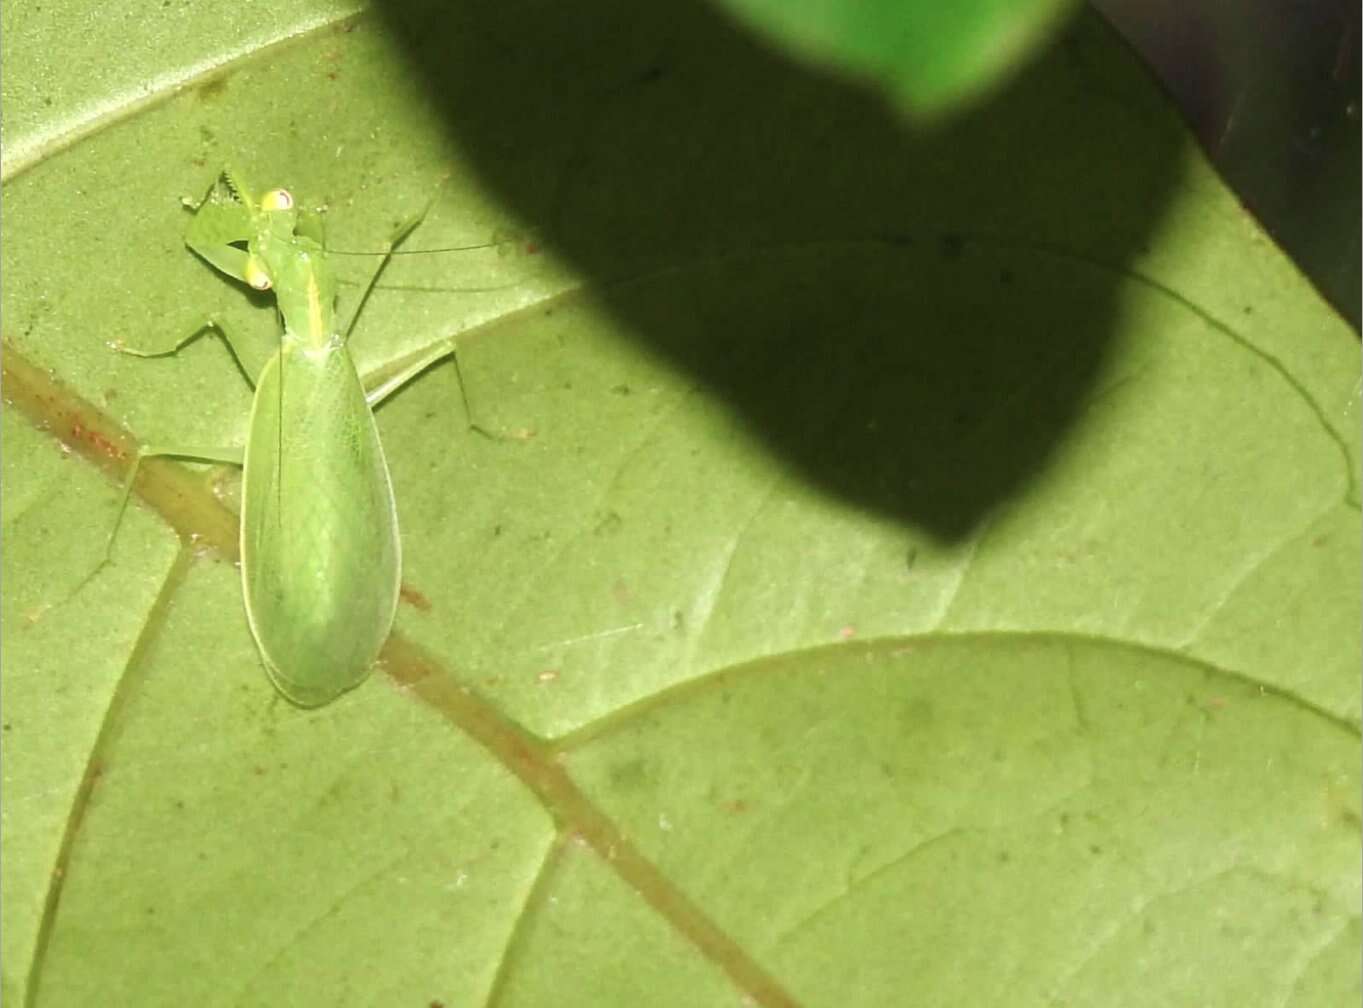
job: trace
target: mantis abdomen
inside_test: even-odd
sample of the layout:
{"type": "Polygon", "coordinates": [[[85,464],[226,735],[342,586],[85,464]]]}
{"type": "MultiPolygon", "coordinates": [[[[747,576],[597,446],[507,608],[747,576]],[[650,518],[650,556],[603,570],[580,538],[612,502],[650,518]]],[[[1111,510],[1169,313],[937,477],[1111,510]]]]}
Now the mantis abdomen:
{"type": "Polygon", "coordinates": [[[259,375],[244,461],[241,563],[246,612],[269,673],[283,694],[302,706],[324,705],[365,678],[391,628],[399,593],[400,543],[391,481],[373,416],[351,358],[342,343],[314,350],[287,338],[259,375]]]}

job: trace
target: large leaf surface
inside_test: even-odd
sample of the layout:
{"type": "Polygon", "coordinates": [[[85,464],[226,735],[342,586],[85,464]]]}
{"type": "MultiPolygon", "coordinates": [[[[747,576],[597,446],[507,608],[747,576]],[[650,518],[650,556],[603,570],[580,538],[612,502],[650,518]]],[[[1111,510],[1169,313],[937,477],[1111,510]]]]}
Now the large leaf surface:
{"type": "MultiPolygon", "coordinates": [[[[567,10],[472,4],[436,20],[397,6],[359,17],[279,9],[275,25],[195,30],[164,74],[199,86],[136,97],[140,51],[105,45],[111,110],[68,96],[45,113],[9,90],[5,200],[4,989],[37,1004],[892,1004],[1333,1005],[1358,994],[1358,343],[1224,191],[1125,50],[1088,20],[997,102],[934,132],[913,131],[873,99],[764,51],[703,8],[567,10]],[[231,561],[233,477],[151,463],[108,566],[99,565],[132,442],[214,444],[240,439],[250,390],[211,338],[157,362],[116,356],[109,341],[167,346],[212,314],[226,325],[270,327],[274,318],[184,251],[179,196],[200,194],[226,160],[328,208],[336,248],[374,248],[449,175],[413,248],[512,238],[495,250],[402,259],[367,306],[352,343],[362,371],[379,371],[455,332],[472,412],[498,439],[469,432],[453,368],[435,369],[378,411],[403,518],[406,596],[381,674],[330,707],[303,713],[277,698],[258,663],[231,561]]],[[[7,8],[7,45],[44,41],[7,8]]],[[[176,25],[132,4],[129,22],[176,25]]]]}

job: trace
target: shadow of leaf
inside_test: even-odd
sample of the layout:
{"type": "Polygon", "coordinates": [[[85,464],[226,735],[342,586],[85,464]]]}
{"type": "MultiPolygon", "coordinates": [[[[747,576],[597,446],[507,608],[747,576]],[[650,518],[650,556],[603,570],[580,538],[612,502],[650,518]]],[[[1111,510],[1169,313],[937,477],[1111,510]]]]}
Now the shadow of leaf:
{"type": "Polygon", "coordinates": [[[1185,137],[1142,72],[1095,17],[1085,15],[1037,62],[985,105],[936,128],[915,127],[866,87],[796,64],[699,2],[562,4],[470,2],[454,5],[386,0],[379,6],[456,143],[494,189],[586,277],[592,293],[638,339],[694,376],[697,385],[722,398],[789,468],[830,494],[953,540],[970,534],[985,515],[1043,467],[1081,411],[1111,338],[1122,264],[1142,248],[1176,179],[1185,137]]]}

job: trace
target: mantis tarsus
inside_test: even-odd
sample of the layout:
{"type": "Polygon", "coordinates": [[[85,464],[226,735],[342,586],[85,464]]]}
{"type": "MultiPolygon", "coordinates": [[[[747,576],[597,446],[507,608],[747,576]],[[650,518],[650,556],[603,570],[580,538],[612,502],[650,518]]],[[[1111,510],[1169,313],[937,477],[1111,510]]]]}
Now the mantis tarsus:
{"type": "MultiPolygon", "coordinates": [[[[129,474],[119,512],[122,516],[141,458],[160,455],[237,465],[243,468],[240,546],[243,593],[248,623],[272,682],[287,699],[304,708],[324,705],[364,680],[391,630],[400,593],[401,548],[393,490],[372,409],[431,365],[456,353],[452,340],[437,345],[371,390],[365,391],[346,344],[351,326],[338,328],[335,312],[337,281],[323,241],[320,216],[297,207],[289,191],[276,188],[257,195],[237,172],[227,168],[197,207],[186,232],[186,245],[217,270],[260,291],[273,291],[281,325],[277,343],[262,346],[260,337],[243,337],[211,321],[167,350],[151,351],[119,346],[120,351],[144,357],[172,355],[208,328],[221,333],[255,388],[246,443],[238,449],[143,445],[129,474]]],[[[424,212],[396,232],[356,306],[356,318],[392,250],[418,225],[424,212]]]]}

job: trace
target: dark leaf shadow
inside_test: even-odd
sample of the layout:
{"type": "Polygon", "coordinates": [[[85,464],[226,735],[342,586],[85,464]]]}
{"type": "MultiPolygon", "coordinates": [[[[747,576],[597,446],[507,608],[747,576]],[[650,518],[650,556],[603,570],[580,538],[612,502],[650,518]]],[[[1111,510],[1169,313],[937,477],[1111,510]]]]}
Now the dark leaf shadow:
{"type": "Polygon", "coordinates": [[[1086,14],[1037,62],[983,106],[935,128],[916,127],[867,87],[797,63],[698,0],[654,4],[385,0],[378,5],[457,144],[490,187],[581,272],[597,298],[638,338],[727,402],[787,466],[828,493],[956,540],[1045,467],[1092,392],[1111,335],[1122,266],[1141,250],[1178,175],[1184,138],[1153,87],[1096,18],[1086,14]]]}

